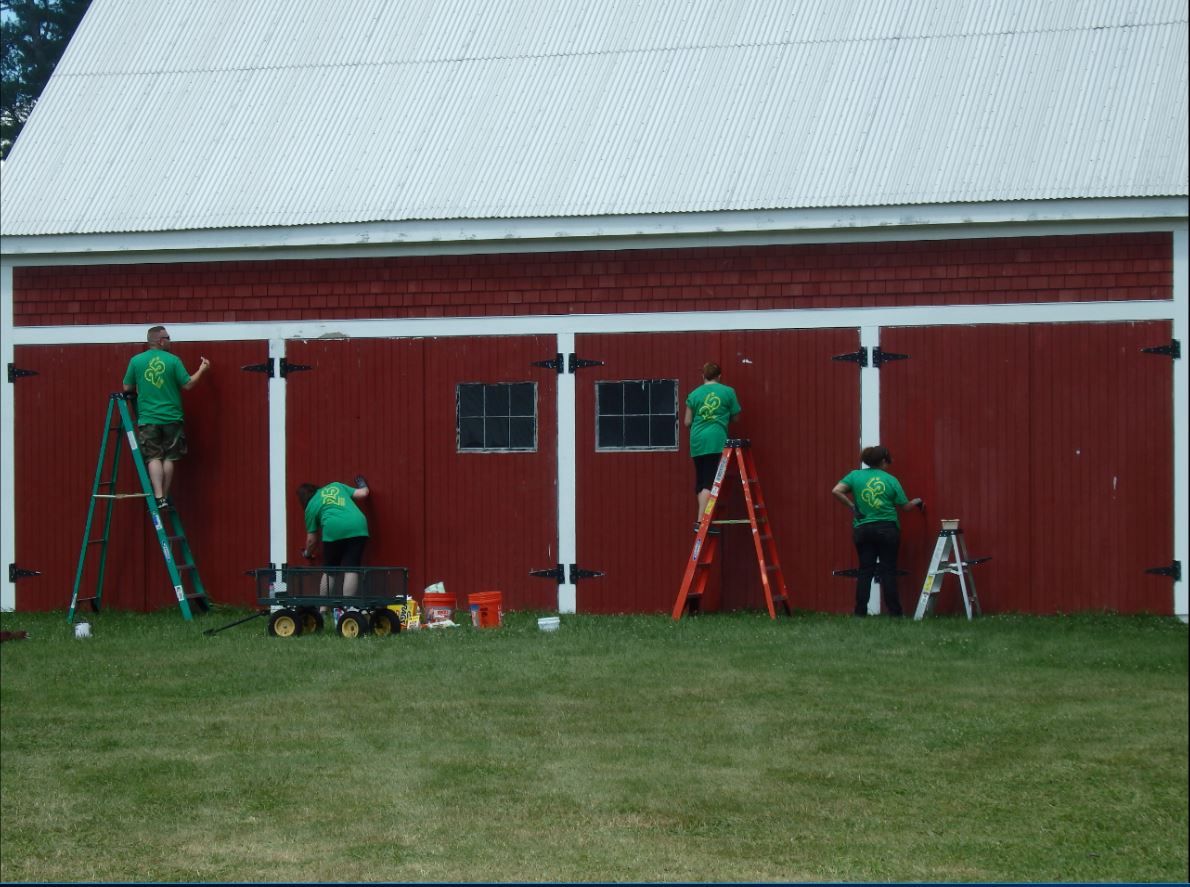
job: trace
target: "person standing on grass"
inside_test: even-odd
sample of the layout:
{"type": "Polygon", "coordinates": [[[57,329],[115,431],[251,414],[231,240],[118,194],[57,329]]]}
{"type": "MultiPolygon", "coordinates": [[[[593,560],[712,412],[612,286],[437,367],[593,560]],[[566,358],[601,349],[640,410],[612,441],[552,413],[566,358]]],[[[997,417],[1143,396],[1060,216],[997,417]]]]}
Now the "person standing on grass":
{"type": "Polygon", "coordinates": [[[170,352],[171,339],[165,327],[159,325],[149,329],[147,335],[147,349],[130,360],[123,379],[123,392],[137,394],[137,444],[145,461],[157,507],[161,509],[171,504],[169,497],[176,462],[188,453],[184,429],[181,391],[190,391],[211,365],[206,357],[201,357],[199,367],[193,375],[189,374],[180,360],[170,352]]]}
{"type": "MultiPolygon", "coordinates": [[[[359,474],[354,488],[340,482],[333,482],[320,487],[308,483],[298,486],[296,494],[304,510],[307,534],[302,556],[308,559],[314,558],[314,549],[321,535],[323,551],[323,565],[330,567],[357,567],[361,565],[364,550],[368,540],[368,526],[366,517],[357,504],[367,498],[370,492],[366,479],[359,474]]],[[[344,575],[342,592],[344,596],[356,596],[359,573],[349,572],[344,575]]],[[[325,596],[329,590],[329,575],[324,575],[319,592],[325,596]]]]}
{"type": "Polygon", "coordinates": [[[867,467],[851,471],[834,486],[831,494],[853,513],[853,539],[859,559],[854,615],[861,618],[867,615],[867,605],[874,576],[878,575],[885,608],[891,617],[901,617],[903,613],[897,587],[897,565],[900,537],[898,508],[908,511],[915,507],[925,511],[922,498],[908,499],[898,479],[886,471],[892,462],[891,454],[883,445],[864,448],[860,460],[867,467]]]}
{"type": "Polygon", "coordinates": [[[734,389],[721,383],[721,369],[716,363],[705,363],[702,369],[703,383],[687,396],[684,420],[685,427],[690,429],[690,451],[694,464],[696,493],[698,509],[695,525],[696,531],[707,506],[719,461],[727,439],[728,426],[742,411],[734,389]]]}

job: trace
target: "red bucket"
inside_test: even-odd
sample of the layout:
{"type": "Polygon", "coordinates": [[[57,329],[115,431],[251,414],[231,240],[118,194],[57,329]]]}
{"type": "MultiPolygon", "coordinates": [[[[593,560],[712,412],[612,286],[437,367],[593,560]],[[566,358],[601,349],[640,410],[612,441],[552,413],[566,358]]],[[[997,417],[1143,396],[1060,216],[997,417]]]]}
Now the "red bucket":
{"type": "Polygon", "coordinates": [[[469,595],[469,603],[473,626],[477,628],[497,628],[502,624],[502,606],[501,601],[502,595],[500,591],[487,591],[469,595]]]}

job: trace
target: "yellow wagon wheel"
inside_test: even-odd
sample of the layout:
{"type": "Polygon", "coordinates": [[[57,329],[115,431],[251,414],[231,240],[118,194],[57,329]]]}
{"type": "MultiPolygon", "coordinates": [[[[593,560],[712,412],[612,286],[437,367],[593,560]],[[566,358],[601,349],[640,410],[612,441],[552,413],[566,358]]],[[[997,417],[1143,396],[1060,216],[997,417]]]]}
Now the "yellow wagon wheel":
{"type": "Polygon", "coordinates": [[[302,619],[292,610],[286,608],[275,611],[270,617],[268,623],[268,635],[285,638],[300,635],[303,629],[302,619]]]}
{"type": "Polygon", "coordinates": [[[370,628],[374,635],[387,637],[399,633],[401,626],[398,614],[385,607],[373,610],[370,617],[370,628]]]}
{"type": "Polygon", "coordinates": [[[346,638],[357,638],[366,635],[370,629],[369,621],[367,615],[358,611],[347,611],[341,615],[337,628],[339,635],[346,638]]]}
{"type": "Polygon", "coordinates": [[[316,607],[303,607],[298,612],[302,622],[302,634],[314,634],[320,632],[324,629],[324,617],[316,607]]]}

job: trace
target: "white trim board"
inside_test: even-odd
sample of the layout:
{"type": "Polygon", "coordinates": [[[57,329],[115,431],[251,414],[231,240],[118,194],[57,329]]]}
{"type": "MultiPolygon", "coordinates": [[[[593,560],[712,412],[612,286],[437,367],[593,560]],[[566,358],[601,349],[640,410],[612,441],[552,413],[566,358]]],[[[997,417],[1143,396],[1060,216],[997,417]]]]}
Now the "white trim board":
{"type": "MultiPolygon", "coordinates": [[[[282,339],[414,338],[433,337],[678,332],[687,331],[813,329],[828,328],[1093,322],[1127,322],[1175,319],[1178,304],[1173,300],[1137,300],[1116,302],[1074,302],[862,308],[590,314],[392,318],[337,320],[200,323],[168,323],[174,341],[252,341],[282,339]]],[[[12,342],[17,345],[142,343],[149,324],[121,325],[18,327],[10,329],[12,342]]]]}
{"type": "Polygon", "coordinates": [[[1170,231],[1187,224],[1186,198],[1063,200],[980,204],[702,213],[644,216],[604,216],[557,219],[499,219],[387,222],[258,229],[211,229],[180,231],[70,235],[0,236],[0,254],[8,261],[28,265],[156,263],[335,258],[405,255],[444,255],[749,246],[791,244],[852,243],[1170,231]]]}

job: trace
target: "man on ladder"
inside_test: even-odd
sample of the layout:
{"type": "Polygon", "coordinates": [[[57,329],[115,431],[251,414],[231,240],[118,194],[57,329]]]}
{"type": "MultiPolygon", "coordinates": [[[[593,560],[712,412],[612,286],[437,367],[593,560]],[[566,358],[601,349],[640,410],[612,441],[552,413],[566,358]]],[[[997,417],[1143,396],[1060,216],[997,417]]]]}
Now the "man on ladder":
{"type": "Polygon", "coordinates": [[[157,507],[161,509],[170,505],[169,495],[174,471],[174,463],[187,453],[180,391],[190,391],[211,365],[206,357],[202,357],[197,371],[192,375],[187,372],[180,359],[169,351],[171,340],[165,326],[154,326],[148,330],[146,350],[130,359],[123,381],[123,391],[137,394],[137,442],[145,461],[157,507]]]}
{"type": "Polygon", "coordinates": [[[705,363],[702,370],[704,383],[688,394],[683,425],[690,429],[690,452],[693,459],[696,479],[695,490],[698,502],[698,510],[694,528],[696,533],[711,496],[711,490],[727,439],[728,425],[741,413],[741,407],[733,389],[720,382],[721,370],[716,363],[705,363]]]}

